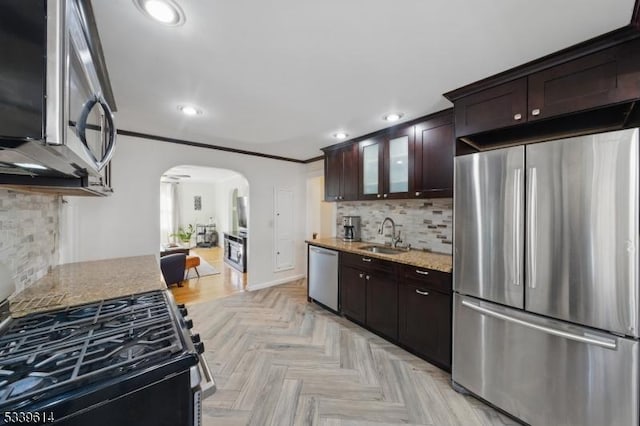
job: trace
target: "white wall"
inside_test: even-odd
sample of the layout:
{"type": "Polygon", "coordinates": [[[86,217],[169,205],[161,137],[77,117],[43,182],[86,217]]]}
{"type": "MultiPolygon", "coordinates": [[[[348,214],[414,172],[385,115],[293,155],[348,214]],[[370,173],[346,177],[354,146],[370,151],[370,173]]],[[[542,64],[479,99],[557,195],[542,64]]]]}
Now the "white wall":
{"type": "Polygon", "coordinates": [[[217,200],[216,187],[215,183],[192,183],[188,182],[182,182],[177,185],[177,191],[179,207],[179,216],[180,226],[186,228],[190,223],[195,228],[196,224],[208,224],[210,217],[215,217],[217,200]],[[201,210],[195,210],[194,201],[195,196],[201,196],[201,210]]]}
{"type": "Polygon", "coordinates": [[[69,203],[64,205],[62,214],[74,216],[78,219],[61,230],[61,245],[65,246],[61,263],[150,254],[159,255],[160,238],[159,233],[159,183],[161,174],[172,167],[185,164],[234,170],[246,177],[249,187],[249,209],[250,233],[248,241],[248,288],[252,289],[279,283],[305,275],[305,251],[306,165],[258,157],[124,136],[120,136],[112,167],[114,194],[106,198],[68,198],[69,203]],[[294,202],[298,213],[292,226],[296,237],[296,262],[293,270],[274,273],[273,191],[276,186],[288,186],[294,189],[294,202]]]}
{"type": "Polygon", "coordinates": [[[324,160],[315,162],[311,163],[307,166],[307,175],[306,202],[307,206],[306,225],[306,238],[311,239],[314,233],[318,233],[318,238],[336,237],[336,202],[324,202],[324,160]]]}

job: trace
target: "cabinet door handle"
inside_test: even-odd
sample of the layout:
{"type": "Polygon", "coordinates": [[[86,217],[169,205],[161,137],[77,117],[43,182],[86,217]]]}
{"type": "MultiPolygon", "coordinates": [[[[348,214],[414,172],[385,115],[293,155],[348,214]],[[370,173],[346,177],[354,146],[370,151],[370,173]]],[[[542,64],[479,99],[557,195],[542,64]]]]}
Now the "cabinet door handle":
{"type": "Polygon", "coordinates": [[[388,195],[387,194],[383,194],[383,197],[386,198],[387,198],[388,195]]]}
{"type": "Polygon", "coordinates": [[[420,192],[415,192],[415,196],[420,196],[420,192]]]}
{"type": "Polygon", "coordinates": [[[359,278],[363,278],[364,274],[362,273],[360,273],[359,276],[359,278]]]}
{"type": "Polygon", "coordinates": [[[369,280],[370,278],[370,276],[368,275],[366,275],[366,280],[369,280]]]}
{"type": "Polygon", "coordinates": [[[382,196],[379,194],[377,194],[377,198],[380,198],[382,196]]]}
{"type": "Polygon", "coordinates": [[[363,256],[362,261],[367,262],[371,262],[371,258],[368,258],[364,257],[363,256]]]}
{"type": "Polygon", "coordinates": [[[533,116],[537,116],[540,115],[541,110],[539,109],[534,109],[531,111],[531,115],[533,116]]]}
{"type": "Polygon", "coordinates": [[[514,115],[514,120],[518,121],[522,119],[522,114],[518,113],[514,115]]]}
{"type": "Polygon", "coordinates": [[[415,271],[417,274],[424,275],[429,275],[429,272],[416,269],[415,271]]]}
{"type": "Polygon", "coordinates": [[[427,296],[429,295],[429,292],[420,290],[419,289],[415,289],[416,293],[420,295],[427,296]]]}

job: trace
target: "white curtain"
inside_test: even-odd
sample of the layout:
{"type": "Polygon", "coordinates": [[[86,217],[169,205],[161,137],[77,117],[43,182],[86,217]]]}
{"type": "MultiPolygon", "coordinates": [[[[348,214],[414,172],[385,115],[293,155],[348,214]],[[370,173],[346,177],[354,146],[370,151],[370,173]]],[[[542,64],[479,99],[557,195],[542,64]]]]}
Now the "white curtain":
{"type": "Polygon", "coordinates": [[[160,239],[162,244],[167,244],[175,241],[175,237],[170,236],[178,231],[179,223],[179,211],[177,189],[177,184],[161,182],[160,187],[160,239]]]}

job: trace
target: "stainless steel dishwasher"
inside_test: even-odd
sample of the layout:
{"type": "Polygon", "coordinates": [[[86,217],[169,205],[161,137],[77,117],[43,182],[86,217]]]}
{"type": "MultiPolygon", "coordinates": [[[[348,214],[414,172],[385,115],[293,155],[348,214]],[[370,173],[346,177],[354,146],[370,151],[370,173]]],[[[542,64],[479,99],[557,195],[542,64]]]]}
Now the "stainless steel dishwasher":
{"type": "Polygon", "coordinates": [[[338,312],[338,252],[333,250],[326,249],[310,245],[309,248],[309,268],[308,273],[309,293],[309,297],[325,306],[338,312]]]}

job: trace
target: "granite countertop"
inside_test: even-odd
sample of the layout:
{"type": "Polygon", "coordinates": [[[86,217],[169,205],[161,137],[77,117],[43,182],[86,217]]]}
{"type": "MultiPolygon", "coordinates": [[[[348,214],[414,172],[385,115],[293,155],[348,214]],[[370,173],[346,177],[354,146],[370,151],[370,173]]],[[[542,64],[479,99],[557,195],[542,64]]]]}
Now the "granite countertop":
{"type": "Polygon", "coordinates": [[[337,238],[320,238],[322,239],[306,240],[308,244],[326,248],[378,258],[399,263],[430,269],[448,273],[452,272],[452,255],[429,252],[421,250],[412,250],[398,254],[391,255],[379,253],[373,253],[357,248],[366,245],[371,245],[382,246],[379,244],[363,242],[345,242],[337,238]]]}
{"type": "Polygon", "coordinates": [[[147,255],[66,264],[55,267],[52,271],[30,286],[10,298],[10,312],[13,317],[20,317],[32,313],[52,310],[150,291],[167,289],[162,279],[159,265],[154,255],[147,255]]]}

